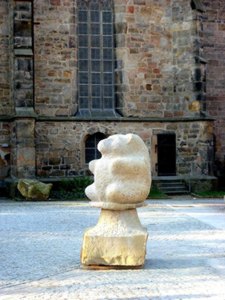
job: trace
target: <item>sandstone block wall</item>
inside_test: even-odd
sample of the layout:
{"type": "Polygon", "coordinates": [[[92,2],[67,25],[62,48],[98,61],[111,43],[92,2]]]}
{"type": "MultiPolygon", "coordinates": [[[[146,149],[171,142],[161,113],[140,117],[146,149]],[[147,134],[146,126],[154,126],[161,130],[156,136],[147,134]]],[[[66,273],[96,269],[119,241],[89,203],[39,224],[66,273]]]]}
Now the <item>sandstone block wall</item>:
{"type": "Polygon", "coordinates": [[[31,1],[15,1],[13,7],[13,46],[14,50],[13,63],[13,84],[12,82],[14,104],[17,110],[30,107],[29,108],[33,109],[34,105],[34,86],[33,79],[34,75],[33,68],[33,9],[31,1]]]}
{"type": "Polygon", "coordinates": [[[37,113],[41,115],[54,116],[69,116],[75,114],[77,108],[76,97],[76,92],[77,88],[76,83],[77,57],[76,16],[75,1],[53,1],[46,1],[34,0],[34,23],[35,79],[35,108],[37,113]]]}
{"type": "Polygon", "coordinates": [[[0,115],[7,115],[11,113],[12,113],[12,107],[10,93],[10,61],[9,57],[10,53],[10,48],[9,43],[11,26],[10,23],[9,12],[8,1],[6,0],[0,0],[0,115]]]}
{"type": "Polygon", "coordinates": [[[34,138],[35,124],[34,120],[25,118],[16,120],[12,123],[11,138],[11,175],[20,178],[30,178],[34,177],[36,173],[36,169],[35,158],[36,157],[35,152],[34,138]]]}
{"type": "Polygon", "coordinates": [[[188,122],[184,123],[177,122],[173,123],[165,122],[166,123],[158,122],[126,122],[103,122],[99,123],[93,122],[40,122],[36,124],[36,146],[37,176],[70,176],[88,174],[88,166],[85,162],[85,142],[88,136],[97,132],[101,132],[107,136],[119,133],[126,134],[131,132],[139,135],[144,141],[151,153],[153,175],[157,175],[157,157],[156,152],[157,134],[164,133],[172,133],[176,134],[177,153],[177,175],[208,175],[210,160],[208,153],[210,149],[210,142],[212,139],[212,127],[211,122],[196,122],[192,123],[188,122]]]}
{"type": "Polygon", "coordinates": [[[216,153],[216,158],[222,165],[224,164],[225,144],[225,134],[224,130],[225,126],[224,116],[225,112],[225,59],[224,61],[225,53],[225,4],[223,0],[216,1],[203,1],[205,6],[206,11],[204,14],[204,19],[202,23],[202,45],[204,58],[207,60],[207,109],[209,114],[215,118],[215,125],[214,130],[216,141],[215,147],[216,153]]]}
{"type": "MultiPolygon", "coordinates": [[[[10,46],[9,42],[10,38],[10,29],[11,31],[10,23],[8,1],[6,0],[1,0],[0,3],[0,115],[5,117],[13,112],[12,107],[11,98],[10,83],[10,46]]],[[[10,156],[10,123],[6,120],[0,118],[0,179],[5,177],[9,174],[10,156]]]]}
{"type": "MultiPolygon", "coordinates": [[[[199,115],[199,109],[193,109],[191,105],[196,99],[192,76],[195,70],[195,60],[193,51],[194,43],[196,22],[194,20],[194,14],[189,1],[154,1],[147,0],[139,1],[133,0],[129,2],[114,0],[115,22],[115,59],[116,71],[115,75],[117,109],[125,116],[152,117],[178,117],[199,115]]],[[[77,11],[75,1],[34,1],[35,86],[35,106],[37,114],[51,116],[63,116],[74,115],[77,110],[77,100],[76,96],[77,90],[76,80],[77,60],[77,48],[76,25],[77,11]]]]}
{"type": "Polygon", "coordinates": [[[78,108],[77,97],[77,9],[75,0],[40,0],[28,1],[0,0],[0,145],[9,144],[11,148],[11,175],[18,177],[49,176],[71,176],[88,172],[84,157],[85,141],[88,135],[101,132],[107,136],[111,134],[132,132],[141,136],[151,150],[153,174],[157,176],[157,155],[156,151],[157,133],[176,133],[177,159],[177,174],[192,174],[206,175],[210,173],[213,154],[213,138],[212,123],[203,117],[208,113],[216,118],[215,127],[217,158],[222,161],[225,150],[223,117],[225,104],[224,93],[224,25],[224,5],[222,0],[212,2],[204,0],[205,12],[196,5],[200,1],[172,0],[114,0],[115,42],[115,80],[116,108],[127,119],[123,121],[101,119],[97,122],[89,120],[78,120],[75,116],[78,108]],[[132,122],[129,118],[136,117],[132,122]],[[205,100],[207,92],[207,104],[205,100]]]}
{"type": "Polygon", "coordinates": [[[0,180],[8,176],[10,171],[10,135],[11,127],[9,123],[7,122],[0,122],[0,180]]]}
{"type": "Polygon", "coordinates": [[[131,1],[128,3],[125,1],[115,1],[115,20],[116,38],[117,82],[117,87],[118,109],[126,116],[134,116],[163,117],[167,109],[172,110],[168,106],[170,101],[173,102],[173,70],[172,53],[171,8],[170,1],[161,1],[160,3],[155,1],[131,1]]]}
{"type": "Polygon", "coordinates": [[[184,116],[198,115],[200,111],[205,111],[205,100],[204,96],[205,92],[205,88],[204,84],[205,78],[205,62],[202,61],[201,56],[201,49],[199,41],[199,20],[201,13],[195,8],[197,7],[191,5],[194,1],[173,1],[172,8],[172,17],[173,49],[174,87],[173,85],[174,95],[174,99],[173,108],[175,116],[179,115],[184,116]]]}

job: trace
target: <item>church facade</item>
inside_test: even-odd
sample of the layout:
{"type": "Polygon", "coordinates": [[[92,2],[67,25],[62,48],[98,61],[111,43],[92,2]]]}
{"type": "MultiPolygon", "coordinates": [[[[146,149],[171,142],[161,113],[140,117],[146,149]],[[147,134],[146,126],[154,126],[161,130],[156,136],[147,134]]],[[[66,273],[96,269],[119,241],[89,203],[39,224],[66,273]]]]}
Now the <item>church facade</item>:
{"type": "Polygon", "coordinates": [[[62,178],[88,174],[88,162],[100,156],[96,148],[98,141],[110,135],[118,133],[136,133],[143,139],[151,155],[152,176],[156,177],[165,176],[174,176],[190,178],[205,178],[222,173],[225,153],[224,125],[225,93],[225,6],[222,1],[152,0],[22,0],[0,0],[0,179],[10,178],[14,180],[21,178],[62,178]]]}

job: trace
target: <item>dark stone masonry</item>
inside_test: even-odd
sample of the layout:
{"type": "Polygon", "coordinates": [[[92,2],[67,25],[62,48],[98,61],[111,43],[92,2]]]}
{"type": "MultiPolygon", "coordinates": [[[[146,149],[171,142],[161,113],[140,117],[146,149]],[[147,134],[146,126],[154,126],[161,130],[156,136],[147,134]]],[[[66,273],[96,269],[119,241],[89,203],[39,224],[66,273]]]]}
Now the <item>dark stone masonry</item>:
{"type": "Polygon", "coordinates": [[[186,178],[211,180],[215,176],[222,177],[224,173],[225,141],[224,127],[225,97],[225,6],[223,1],[149,0],[84,0],[36,0],[32,1],[0,0],[0,157],[1,179],[40,178],[67,177],[88,174],[88,162],[97,157],[96,145],[99,140],[112,134],[133,132],[141,136],[150,151],[153,176],[176,176],[186,178]]]}

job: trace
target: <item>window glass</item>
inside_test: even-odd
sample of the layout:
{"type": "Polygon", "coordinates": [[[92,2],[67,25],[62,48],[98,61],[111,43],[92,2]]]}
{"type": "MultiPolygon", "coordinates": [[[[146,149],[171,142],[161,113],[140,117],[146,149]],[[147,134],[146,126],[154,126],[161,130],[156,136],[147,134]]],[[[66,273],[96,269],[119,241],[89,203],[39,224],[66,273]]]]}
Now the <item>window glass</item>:
{"type": "Polygon", "coordinates": [[[85,162],[88,163],[92,160],[97,159],[101,157],[101,153],[98,151],[97,146],[98,144],[101,140],[106,138],[106,136],[102,133],[98,132],[88,137],[85,144],[85,162]]]}
{"type": "Polygon", "coordinates": [[[114,111],[114,51],[113,47],[114,43],[113,30],[113,0],[77,0],[78,6],[78,81],[79,85],[78,89],[79,109],[85,109],[92,113],[92,110],[104,111],[105,109],[114,111]]]}
{"type": "Polygon", "coordinates": [[[97,22],[97,24],[100,20],[100,12],[98,11],[91,11],[91,22],[94,22],[92,23],[97,22]]]}
{"type": "Polygon", "coordinates": [[[78,14],[78,18],[79,22],[88,22],[88,12],[85,10],[79,10],[78,14]]]}

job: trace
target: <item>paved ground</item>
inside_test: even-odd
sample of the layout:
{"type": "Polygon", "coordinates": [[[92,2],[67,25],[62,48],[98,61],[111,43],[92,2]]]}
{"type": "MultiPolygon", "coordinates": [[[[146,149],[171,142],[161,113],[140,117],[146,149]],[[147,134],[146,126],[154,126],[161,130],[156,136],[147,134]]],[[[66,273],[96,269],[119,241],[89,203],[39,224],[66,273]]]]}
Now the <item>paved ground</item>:
{"type": "Polygon", "coordinates": [[[145,268],[138,270],[111,270],[97,271],[83,270],[80,266],[80,251],[83,233],[86,228],[96,224],[99,213],[99,209],[90,208],[87,203],[65,202],[20,202],[0,201],[0,299],[86,299],[90,300],[99,299],[103,300],[108,299],[153,299],[157,300],[162,299],[225,299],[225,202],[221,200],[196,200],[184,198],[160,201],[148,201],[148,206],[138,210],[142,224],[148,228],[149,235],[145,268]]]}

